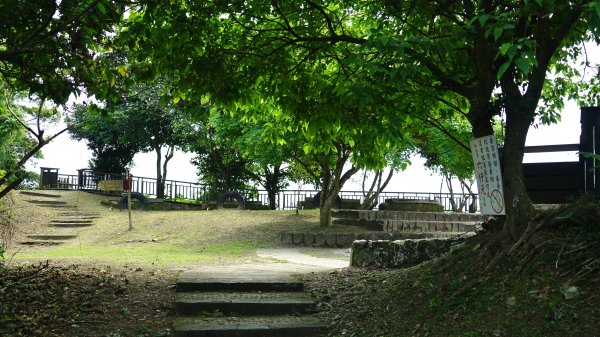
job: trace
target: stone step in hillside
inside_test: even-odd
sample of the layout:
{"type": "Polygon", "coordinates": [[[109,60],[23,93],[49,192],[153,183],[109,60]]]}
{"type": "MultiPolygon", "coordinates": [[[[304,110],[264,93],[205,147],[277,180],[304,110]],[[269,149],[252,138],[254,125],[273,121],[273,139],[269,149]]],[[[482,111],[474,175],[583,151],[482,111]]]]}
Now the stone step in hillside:
{"type": "Polygon", "coordinates": [[[284,314],[289,315],[301,313],[308,313],[314,311],[315,307],[315,303],[303,292],[195,292],[191,293],[180,293],[176,294],[175,303],[175,309],[178,314],[183,315],[192,315],[205,312],[206,313],[219,312],[223,314],[252,315],[269,315],[284,314]]]}
{"type": "Polygon", "coordinates": [[[454,232],[464,232],[476,230],[478,226],[485,218],[479,214],[461,213],[414,212],[410,211],[383,211],[361,210],[332,210],[332,223],[344,225],[359,226],[374,231],[406,231],[429,232],[441,231],[454,232]]]}
{"type": "Polygon", "coordinates": [[[28,240],[29,239],[36,240],[42,240],[59,241],[63,241],[72,239],[77,238],[77,234],[34,234],[32,235],[27,235],[28,240]]]}
{"type": "Polygon", "coordinates": [[[60,223],[92,223],[95,221],[92,219],[86,219],[78,218],[72,217],[74,218],[61,218],[57,220],[53,220],[52,219],[51,224],[60,223]]]}
{"type": "Polygon", "coordinates": [[[174,336],[179,337],[316,337],[321,336],[325,326],[319,319],[313,317],[293,316],[251,316],[247,317],[201,317],[197,318],[187,317],[176,319],[174,325],[174,336]]]}
{"type": "Polygon", "coordinates": [[[177,282],[176,289],[177,292],[197,292],[232,291],[243,292],[266,291],[303,291],[303,284],[290,276],[286,276],[275,273],[268,273],[258,270],[246,270],[242,273],[231,273],[214,271],[211,274],[204,271],[188,271],[181,274],[177,282]]]}
{"type": "Polygon", "coordinates": [[[471,213],[457,213],[435,212],[423,212],[401,211],[389,211],[367,210],[347,210],[342,209],[338,210],[331,210],[332,218],[362,220],[415,220],[432,221],[465,222],[483,222],[485,219],[484,215],[471,213]]]}
{"type": "Polygon", "coordinates": [[[30,235],[27,235],[27,239],[18,243],[25,245],[47,246],[54,245],[58,245],[63,243],[66,241],[73,239],[77,237],[77,235],[69,234],[34,234],[30,235]]]}
{"type": "Polygon", "coordinates": [[[400,232],[404,231],[415,232],[473,232],[480,229],[480,222],[448,222],[426,221],[402,220],[383,220],[383,231],[390,232],[400,232]]]}
{"type": "Polygon", "coordinates": [[[38,205],[67,205],[67,202],[65,201],[51,200],[27,200],[27,202],[32,203],[38,205]]]}
{"type": "Polygon", "coordinates": [[[173,326],[174,336],[179,337],[309,337],[321,336],[326,326],[322,321],[309,315],[315,308],[315,304],[303,291],[303,284],[287,273],[275,270],[254,269],[241,267],[233,268],[218,267],[210,269],[184,272],[178,279],[176,290],[175,308],[178,315],[173,326]]]}
{"type": "Polygon", "coordinates": [[[20,194],[24,195],[40,197],[49,198],[59,198],[62,196],[57,194],[52,194],[40,192],[28,191],[23,190],[19,192],[21,193],[20,194]]]}
{"type": "Polygon", "coordinates": [[[89,227],[94,225],[95,224],[91,221],[66,221],[68,222],[62,221],[52,221],[49,225],[50,227],[71,228],[89,227]]]}
{"type": "Polygon", "coordinates": [[[96,212],[59,212],[57,215],[62,218],[67,218],[86,219],[95,219],[100,217],[100,214],[96,212]]]}

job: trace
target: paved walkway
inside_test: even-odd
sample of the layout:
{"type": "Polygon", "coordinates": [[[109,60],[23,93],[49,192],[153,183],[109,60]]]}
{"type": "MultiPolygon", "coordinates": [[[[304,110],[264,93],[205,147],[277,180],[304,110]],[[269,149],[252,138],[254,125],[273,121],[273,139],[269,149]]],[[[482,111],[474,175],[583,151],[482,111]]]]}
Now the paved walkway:
{"type": "Polygon", "coordinates": [[[194,267],[184,272],[181,277],[185,278],[190,277],[195,279],[211,275],[215,278],[224,280],[235,275],[244,278],[244,275],[251,278],[261,278],[260,276],[268,278],[274,278],[290,276],[299,274],[340,269],[349,266],[349,261],[350,253],[349,249],[309,248],[273,248],[269,249],[259,249],[256,254],[265,260],[262,262],[253,263],[238,265],[216,266],[202,266],[194,267]]]}
{"type": "Polygon", "coordinates": [[[257,250],[257,256],[264,258],[270,258],[281,261],[287,264],[292,264],[302,266],[305,268],[328,269],[338,269],[348,267],[350,255],[349,249],[334,249],[312,248],[307,248],[302,250],[298,248],[272,248],[270,249],[261,249],[257,250]],[[311,253],[309,255],[305,253],[311,253]]]}

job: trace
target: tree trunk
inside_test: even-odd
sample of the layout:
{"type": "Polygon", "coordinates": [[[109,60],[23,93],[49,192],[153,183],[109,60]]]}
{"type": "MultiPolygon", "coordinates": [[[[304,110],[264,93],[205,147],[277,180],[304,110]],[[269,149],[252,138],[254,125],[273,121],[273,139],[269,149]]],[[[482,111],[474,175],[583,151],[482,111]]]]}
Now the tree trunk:
{"type": "Polygon", "coordinates": [[[504,187],[504,191],[506,214],[506,220],[503,227],[503,232],[504,236],[512,240],[517,239],[521,232],[527,225],[533,213],[533,206],[525,188],[523,176],[523,167],[522,163],[523,159],[525,142],[529,127],[533,121],[535,112],[535,105],[527,104],[522,104],[525,102],[511,102],[511,104],[507,104],[506,121],[506,132],[505,141],[502,154],[502,160],[504,187]]]}
{"type": "Polygon", "coordinates": [[[443,175],[443,179],[445,182],[448,188],[450,195],[450,202],[452,209],[453,212],[459,212],[460,210],[457,204],[456,203],[453,186],[452,185],[452,176],[444,171],[443,175]]]}
{"type": "Polygon", "coordinates": [[[277,205],[276,204],[277,193],[279,192],[279,180],[281,179],[282,175],[280,168],[280,166],[274,166],[272,172],[270,171],[268,165],[264,167],[265,176],[265,180],[264,187],[267,191],[268,197],[269,207],[271,210],[275,210],[277,205]]]}
{"type": "Polygon", "coordinates": [[[385,188],[389,183],[395,170],[391,169],[387,176],[384,182],[382,184],[383,176],[383,171],[377,171],[375,178],[369,190],[365,194],[364,185],[365,179],[363,179],[363,194],[365,198],[363,202],[360,206],[360,210],[372,210],[377,204],[378,197],[385,188]],[[375,190],[375,185],[377,187],[375,190]]]}
{"type": "Polygon", "coordinates": [[[338,155],[335,169],[332,173],[329,169],[329,164],[322,164],[322,171],[324,174],[320,197],[320,227],[328,227],[331,223],[331,216],[330,212],[341,189],[347,180],[349,180],[359,169],[353,166],[343,174],[343,168],[349,157],[349,153],[343,152],[338,155]]]}
{"type": "Polygon", "coordinates": [[[162,178],[162,160],[161,147],[159,146],[155,147],[156,157],[157,155],[156,166],[156,194],[157,198],[164,198],[164,181],[162,178]]]}
{"type": "Polygon", "coordinates": [[[17,179],[16,179],[6,186],[2,187],[2,188],[0,191],[0,200],[12,190],[16,188],[24,179],[25,178],[19,178],[17,179]]]}

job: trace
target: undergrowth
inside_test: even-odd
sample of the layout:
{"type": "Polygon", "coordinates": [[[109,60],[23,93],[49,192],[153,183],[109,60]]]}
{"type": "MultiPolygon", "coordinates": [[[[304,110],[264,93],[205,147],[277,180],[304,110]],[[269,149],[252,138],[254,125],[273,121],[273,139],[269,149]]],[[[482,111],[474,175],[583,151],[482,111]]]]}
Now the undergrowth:
{"type": "Polygon", "coordinates": [[[545,221],[516,252],[507,256],[491,270],[486,270],[486,262],[478,259],[481,248],[493,234],[482,234],[468,241],[462,248],[435,260],[410,268],[398,270],[374,271],[352,268],[341,272],[309,275],[306,279],[308,288],[317,299],[320,315],[332,322],[328,336],[498,336],[531,337],[564,336],[591,337],[600,335],[600,308],[597,304],[600,291],[600,209],[597,203],[586,203],[546,213],[532,221],[545,221]]]}

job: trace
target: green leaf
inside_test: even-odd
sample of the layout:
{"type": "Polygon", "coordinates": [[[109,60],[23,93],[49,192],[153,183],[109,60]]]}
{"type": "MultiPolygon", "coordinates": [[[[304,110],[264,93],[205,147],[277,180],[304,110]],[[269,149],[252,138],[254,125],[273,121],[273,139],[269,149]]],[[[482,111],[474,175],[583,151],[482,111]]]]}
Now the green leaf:
{"type": "Polygon", "coordinates": [[[506,62],[500,66],[500,67],[497,74],[497,78],[498,80],[502,77],[509,67],[510,66],[510,62],[508,61],[506,62]]]}
{"type": "Polygon", "coordinates": [[[101,13],[105,15],[106,13],[106,9],[102,3],[100,2],[98,2],[97,6],[101,13]]]}
{"type": "Polygon", "coordinates": [[[485,14],[478,16],[478,20],[479,22],[482,27],[486,25],[484,24],[489,20],[490,16],[491,15],[485,14]]]}
{"type": "Polygon", "coordinates": [[[310,153],[312,149],[312,146],[309,144],[304,144],[303,149],[305,153],[306,154],[310,153]]]}
{"type": "Polygon", "coordinates": [[[515,59],[515,64],[523,74],[527,75],[529,72],[529,63],[526,59],[520,58],[516,60],[515,59]]]}
{"type": "Polygon", "coordinates": [[[496,27],[493,32],[495,40],[498,40],[501,36],[504,30],[504,28],[500,27],[496,27]]]}
{"type": "Polygon", "coordinates": [[[123,65],[122,65],[118,67],[117,66],[117,70],[121,76],[126,76],[127,74],[127,66],[123,65]]]}
{"type": "Polygon", "coordinates": [[[502,55],[506,55],[508,51],[512,45],[509,43],[503,43],[500,49],[500,51],[502,55]]]}

